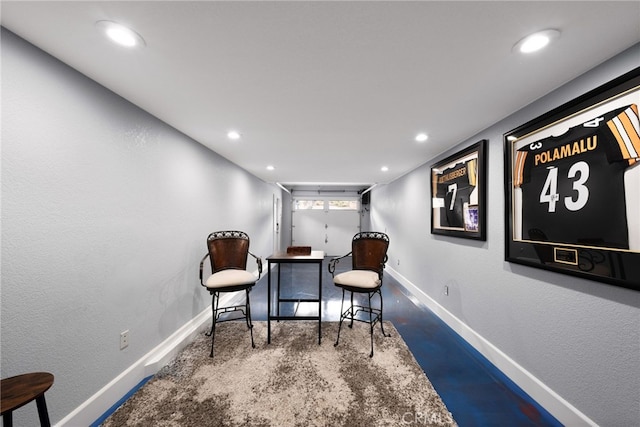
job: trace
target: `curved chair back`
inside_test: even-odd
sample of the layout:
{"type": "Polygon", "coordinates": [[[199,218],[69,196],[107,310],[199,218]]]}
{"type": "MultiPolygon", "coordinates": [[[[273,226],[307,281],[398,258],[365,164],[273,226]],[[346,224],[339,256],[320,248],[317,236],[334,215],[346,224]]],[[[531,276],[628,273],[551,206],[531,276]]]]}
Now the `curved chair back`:
{"type": "Polygon", "coordinates": [[[360,232],[355,235],[352,240],[352,268],[355,270],[369,270],[377,272],[381,278],[385,264],[387,260],[387,252],[389,244],[389,238],[385,233],[377,232],[360,232]]]}
{"type": "Polygon", "coordinates": [[[250,241],[248,236],[245,232],[239,231],[218,231],[210,234],[207,239],[207,244],[211,263],[212,273],[227,269],[246,269],[250,241]]]}

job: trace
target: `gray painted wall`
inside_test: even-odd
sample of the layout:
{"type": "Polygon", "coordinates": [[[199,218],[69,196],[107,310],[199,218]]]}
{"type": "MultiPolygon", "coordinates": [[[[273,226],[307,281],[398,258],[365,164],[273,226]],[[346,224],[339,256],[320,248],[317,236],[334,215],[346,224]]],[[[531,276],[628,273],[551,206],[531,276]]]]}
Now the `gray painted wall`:
{"type": "MultiPolygon", "coordinates": [[[[55,373],[55,384],[47,394],[51,420],[56,423],[153,348],[210,305],[210,295],[199,286],[198,263],[206,251],[205,240],[209,232],[219,229],[243,229],[251,235],[251,251],[266,258],[272,250],[272,195],[281,196],[278,188],[263,182],[4,29],[2,33],[2,210],[1,365],[2,377],[40,370],[55,373]],[[119,351],[119,334],[126,329],[130,330],[130,346],[123,351],[119,351]]],[[[15,425],[37,425],[36,409],[28,406],[15,412],[15,425]]]]}
{"type": "Polygon", "coordinates": [[[373,228],[390,234],[389,265],[428,295],[594,421],[603,426],[627,426],[640,424],[640,292],[504,262],[504,223],[503,134],[520,125],[638,66],[640,55],[640,44],[541,99],[390,184],[373,189],[371,219],[373,228]],[[478,242],[430,234],[430,165],[481,139],[488,139],[488,173],[487,242],[478,242]],[[449,286],[449,296],[444,296],[444,285],[449,286]]]}
{"type": "MultiPolygon", "coordinates": [[[[252,236],[252,252],[265,256],[272,251],[272,198],[275,193],[283,201],[282,246],[290,243],[290,197],[246,172],[8,32],[2,30],[2,208],[1,361],[2,377],[42,369],[56,373],[56,384],[47,394],[52,422],[62,418],[207,306],[210,298],[198,285],[197,264],[204,253],[204,238],[213,229],[242,228],[252,236]],[[119,352],[119,333],[130,329],[130,348],[119,352]]],[[[476,242],[430,235],[429,165],[457,150],[453,149],[392,183],[372,190],[371,229],[387,230],[391,238],[390,265],[417,286],[600,425],[634,425],[639,421],[640,395],[640,293],[504,262],[502,134],[509,130],[636,66],[640,48],[636,47],[458,146],[489,138],[488,242],[476,242]],[[464,259],[468,269],[459,269],[459,260],[464,259]],[[449,296],[443,296],[443,285],[449,285],[449,296]]],[[[16,412],[16,426],[37,424],[33,407],[16,412]]]]}

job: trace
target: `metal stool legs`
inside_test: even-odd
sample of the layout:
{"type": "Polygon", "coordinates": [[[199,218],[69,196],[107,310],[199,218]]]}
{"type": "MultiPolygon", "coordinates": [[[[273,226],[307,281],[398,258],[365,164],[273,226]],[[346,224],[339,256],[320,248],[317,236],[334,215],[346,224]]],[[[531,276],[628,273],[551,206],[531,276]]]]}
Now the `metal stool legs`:
{"type": "MultiPolygon", "coordinates": [[[[238,311],[242,312],[251,336],[251,344],[252,348],[255,348],[255,344],[253,334],[253,326],[251,318],[250,303],[249,295],[251,288],[246,288],[246,300],[245,305],[241,305],[219,308],[219,302],[220,292],[212,292],[213,297],[212,298],[212,326],[210,332],[205,334],[207,336],[211,336],[211,350],[210,357],[214,357],[214,347],[216,324],[225,320],[220,321],[218,320],[221,315],[229,312],[238,311]]],[[[227,319],[230,320],[238,320],[236,319],[227,319]]]]}
{"type": "Polygon", "coordinates": [[[334,347],[338,345],[340,336],[341,328],[343,321],[348,318],[350,319],[349,327],[352,328],[354,320],[366,323],[368,323],[370,327],[370,336],[371,348],[369,357],[373,357],[374,352],[373,345],[373,333],[375,324],[379,322],[383,336],[390,337],[390,334],[385,333],[383,323],[383,299],[380,289],[367,293],[368,299],[368,306],[366,307],[359,305],[353,303],[353,291],[348,291],[351,293],[350,298],[350,307],[344,310],[344,302],[345,290],[343,287],[343,294],[341,304],[341,313],[337,338],[334,347]],[[372,308],[371,300],[374,294],[378,294],[380,298],[380,309],[372,308]],[[356,318],[357,313],[361,311],[369,314],[369,320],[356,318]]]}

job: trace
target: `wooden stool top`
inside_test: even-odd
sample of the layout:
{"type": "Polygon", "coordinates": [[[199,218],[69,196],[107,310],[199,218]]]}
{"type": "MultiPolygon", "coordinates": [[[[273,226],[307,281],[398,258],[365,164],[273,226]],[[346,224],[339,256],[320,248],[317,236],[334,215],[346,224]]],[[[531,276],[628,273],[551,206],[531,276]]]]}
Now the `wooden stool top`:
{"type": "Polygon", "coordinates": [[[17,409],[30,402],[46,392],[52,385],[54,381],[54,377],[51,373],[43,372],[35,372],[16,376],[0,380],[0,387],[1,398],[0,405],[0,415],[17,409]]]}

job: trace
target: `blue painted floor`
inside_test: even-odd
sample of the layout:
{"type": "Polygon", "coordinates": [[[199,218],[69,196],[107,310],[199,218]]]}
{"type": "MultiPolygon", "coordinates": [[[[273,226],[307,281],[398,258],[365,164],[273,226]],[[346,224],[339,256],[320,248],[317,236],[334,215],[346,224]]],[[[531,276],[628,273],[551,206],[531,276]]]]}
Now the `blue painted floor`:
{"type": "MultiPolygon", "coordinates": [[[[445,324],[427,308],[416,303],[403,286],[386,273],[383,287],[384,309],[384,320],[392,322],[410,349],[460,427],[475,426],[561,426],[559,422],[445,324]]],[[[297,264],[293,265],[281,265],[281,296],[288,298],[307,298],[318,295],[318,265],[297,264]]],[[[328,259],[324,260],[322,286],[323,298],[322,319],[328,321],[338,321],[342,291],[334,286],[326,267],[328,259]]],[[[252,315],[253,320],[266,320],[267,308],[267,277],[265,273],[251,293],[252,315]]],[[[281,315],[289,315],[295,304],[291,303],[281,306],[281,315]]],[[[350,268],[350,258],[338,264],[337,273],[350,268]]],[[[368,357],[368,343],[363,343],[363,356],[368,357]]],[[[272,271],[272,289],[275,288],[277,273],[272,271]]],[[[381,334],[377,326],[375,332],[381,334]]]]}

